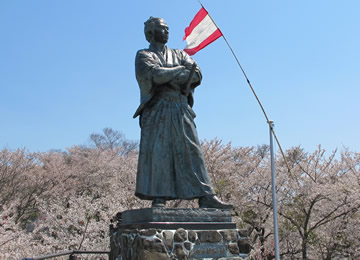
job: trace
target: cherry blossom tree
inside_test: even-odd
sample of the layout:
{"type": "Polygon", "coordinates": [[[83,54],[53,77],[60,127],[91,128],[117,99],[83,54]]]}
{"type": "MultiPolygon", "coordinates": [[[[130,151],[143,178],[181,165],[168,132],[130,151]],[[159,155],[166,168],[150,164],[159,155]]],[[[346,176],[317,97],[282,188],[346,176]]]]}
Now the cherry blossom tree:
{"type": "MultiPolygon", "coordinates": [[[[151,206],[150,202],[137,199],[134,195],[137,164],[137,143],[127,140],[122,133],[106,127],[101,134],[94,134],[90,136],[91,143],[88,147],[75,145],[63,151],[52,151],[40,153],[33,153],[22,149],[12,150],[4,149],[0,151],[0,259],[16,259],[70,250],[109,250],[109,240],[107,231],[112,218],[120,211],[151,206]]],[[[328,154],[319,146],[316,151],[309,153],[297,146],[286,151],[287,165],[280,154],[275,158],[280,245],[280,251],[282,259],[331,259],[338,258],[355,259],[360,258],[360,154],[346,150],[339,152],[335,151],[328,154]]],[[[239,228],[248,230],[252,248],[249,259],[274,259],[273,217],[269,147],[265,145],[253,147],[234,147],[229,143],[225,144],[217,138],[209,141],[203,140],[202,145],[208,171],[216,192],[221,199],[234,204],[233,219],[239,228]]],[[[197,207],[197,202],[193,201],[170,201],[167,207],[197,207]]]]}

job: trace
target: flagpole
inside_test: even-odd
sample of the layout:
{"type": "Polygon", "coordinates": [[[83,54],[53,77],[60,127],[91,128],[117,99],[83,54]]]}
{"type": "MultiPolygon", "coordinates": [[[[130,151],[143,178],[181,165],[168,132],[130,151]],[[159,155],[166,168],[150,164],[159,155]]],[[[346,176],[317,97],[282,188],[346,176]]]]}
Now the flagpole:
{"type": "Polygon", "coordinates": [[[278,229],[277,210],[276,189],[275,169],[274,164],[274,156],[273,141],[273,137],[272,139],[273,133],[274,123],[273,121],[269,121],[270,145],[271,169],[272,181],[272,189],[273,209],[273,214],[274,230],[275,250],[275,254],[276,260],[280,260],[279,251],[279,246],[278,229]]]}
{"type": "MultiPolygon", "coordinates": [[[[274,161],[273,141],[273,137],[274,137],[278,145],[287,167],[290,174],[291,174],[290,168],[287,161],[279,141],[275,133],[274,129],[274,125],[273,121],[270,121],[266,113],[264,108],[261,103],[244,70],[239,61],[236,55],[225,36],[221,31],[209,13],[207,12],[208,15],[211,20],[215,24],[216,28],[220,30],[221,34],[232,53],[247,82],[259,105],[264,115],[269,126],[270,140],[270,149],[271,165],[272,185],[272,189],[273,211],[274,233],[275,247],[275,254],[276,260],[280,260],[279,251],[278,225],[277,216],[276,188],[275,170],[274,161]]],[[[206,10],[202,4],[200,0],[198,0],[199,4],[206,10]]]]}
{"type": "MultiPolygon", "coordinates": [[[[264,115],[266,120],[269,125],[271,124],[269,119],[262,104],[259,99],[254,89],[243,68],[240,63],[240,62],[232,48],[227,39],[215,22],[211,15],[207,12],[209,17],[211,20],[220,31],[222,36],[230,50],[237,63],[243,74],[249,86],[259,105],[264,115]]],[[[270,127],[274,137],[278,145],[286,165],[288,169],[288,172],[291,173],[290,168],[285,155],[282,149],[282,148],[273,128],[270,127]]],[[[198,0],[199,4],[206,10],[206,9],[203,5],[200,0],[198,0]]]]}

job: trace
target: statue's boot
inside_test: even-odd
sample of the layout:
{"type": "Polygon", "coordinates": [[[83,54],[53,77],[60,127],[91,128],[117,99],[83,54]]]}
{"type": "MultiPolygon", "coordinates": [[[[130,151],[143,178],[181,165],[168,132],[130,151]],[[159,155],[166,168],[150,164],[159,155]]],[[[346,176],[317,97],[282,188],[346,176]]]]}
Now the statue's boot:
{"type": "Polygon", "coordinates": [[[161,198],[157,198],[153,199],[152,203],[152,207],[165,207],[166,203],[166,200],[161,198]]]}
{"type": "Polygon", "coordinates": [[[231,204],[226,203],[221,201],[219,198],[214,195],[205,195],[207,196],[200,197],[198,202],[199,204],[199,208],[208,208],[227,209],[231,209],[235,207],[231,204]]]}

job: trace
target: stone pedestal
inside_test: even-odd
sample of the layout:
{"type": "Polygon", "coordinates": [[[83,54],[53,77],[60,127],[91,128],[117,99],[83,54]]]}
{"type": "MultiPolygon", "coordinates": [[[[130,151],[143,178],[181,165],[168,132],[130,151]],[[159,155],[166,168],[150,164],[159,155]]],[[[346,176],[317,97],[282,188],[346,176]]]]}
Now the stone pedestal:
{"type": "Polygon", "coordinates": [[[179,209],[151,208],[149,209],[142,209],[123,212],[118,218],[119,222],[115,228],[113,225],[110,229],[111,250],[110,259],[135,260],[196,259],[241,259],[246,258],[250,248],[246,235],[242,232],[236,229],[236,224],[231,222],[230,210],[206,209],[179,209]]]}

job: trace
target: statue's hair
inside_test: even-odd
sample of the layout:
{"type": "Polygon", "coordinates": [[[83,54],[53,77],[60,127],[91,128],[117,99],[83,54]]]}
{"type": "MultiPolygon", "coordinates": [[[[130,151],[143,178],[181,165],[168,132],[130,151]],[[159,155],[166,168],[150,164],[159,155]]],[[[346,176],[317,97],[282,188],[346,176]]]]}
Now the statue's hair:
{"type": "Polygon", "coordinates": [[[159,21],[163,20],[162,18],[154,17],[151,16],[144,24],[144,31],[146,39],[149,42],[153,41],[152,40],[153,35],[155,26],[159,21]]]}

